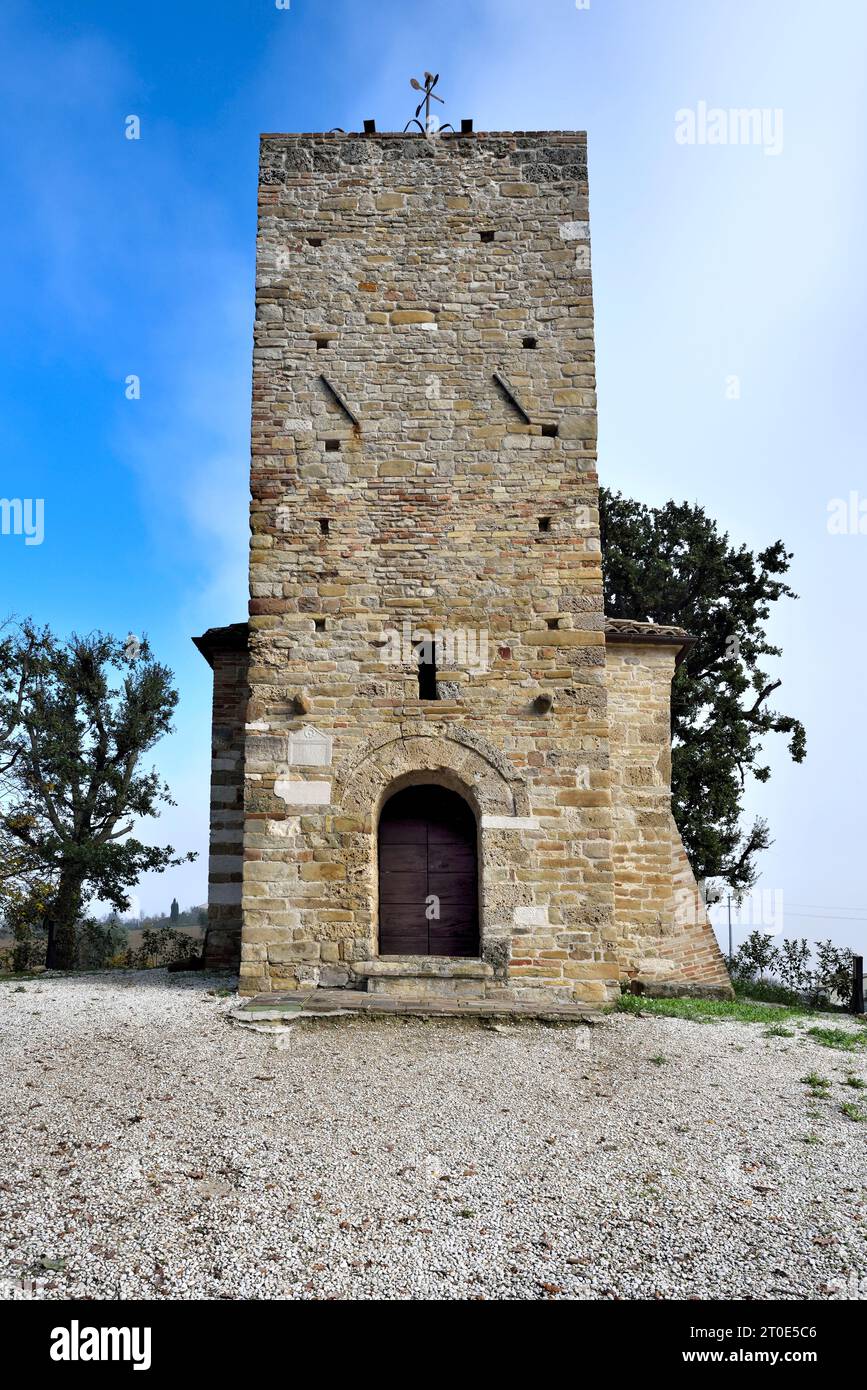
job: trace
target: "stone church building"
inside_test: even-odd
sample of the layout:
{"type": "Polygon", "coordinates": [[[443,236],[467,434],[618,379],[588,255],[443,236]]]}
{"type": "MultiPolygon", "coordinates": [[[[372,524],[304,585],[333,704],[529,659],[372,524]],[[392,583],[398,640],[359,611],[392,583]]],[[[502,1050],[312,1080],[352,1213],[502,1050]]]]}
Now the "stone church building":
{"type": "Polygon", "coordinates": [[[450,995],[544,1002],[611,1000],[626,981],[651,989],[728,993],[731,987],[670,811],[669,681],[691,639],[683,630],[604,617],[596,465],[596,407],[585,134],[576,132],[391,134],[264,135],[261,148],[253,383],[249,619],[195,639],[214,677],[208,963],[240,966],[242,993],[340,985],[414,999],[450,995]]]}

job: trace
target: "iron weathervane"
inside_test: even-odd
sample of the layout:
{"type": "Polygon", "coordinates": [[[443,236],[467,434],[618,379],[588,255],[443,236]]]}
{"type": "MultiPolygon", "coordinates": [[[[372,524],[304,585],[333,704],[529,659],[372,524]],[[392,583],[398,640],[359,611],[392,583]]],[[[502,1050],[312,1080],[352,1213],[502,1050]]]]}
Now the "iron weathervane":
{"type": "MultiPolygon", "coordinates": [[[[424,97],[416,108],[414,117],[409,120],[404,128],[404,134],[412,124],[416,124],[424,134],[430,134],[432,130],[432,123],[430,105],[432,100],[445,104],[443,99],[436,94],[433,90],[439,79],[439,74],[435,74],[425,71],[423,84],[413,77],[409,80],[411,87],[415,90],[424,93],[424,97]],[[423,127],[418,118],[424,107],[425,118],[423,127]]],[[[449,124],[441,128],[437,122],[437,129],[454,128],[449,124]]]]}

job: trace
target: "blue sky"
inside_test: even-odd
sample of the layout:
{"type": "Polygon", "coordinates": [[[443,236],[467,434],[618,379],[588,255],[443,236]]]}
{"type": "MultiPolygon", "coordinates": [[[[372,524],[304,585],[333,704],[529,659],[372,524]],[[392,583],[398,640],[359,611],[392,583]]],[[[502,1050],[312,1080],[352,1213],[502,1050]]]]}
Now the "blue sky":
{"type": "Polygon", "coordinates": [[[445,120],[473,116],[477,129],[587,128],[589,137],[602,481],[648,502],[700,501],[736,541],[758,548],[781,535],[795,553],[791,582],[802,597],[775,614],[771,632],[783,647],[781,706],[807,723],[808,762],[797,768],[773,745],[771,784],[749,790],[750,811],[768,816],[776,842],[765,858],[761,890],[783,894],[786,933],[865,946],[865,587],[867,534],[828,534],[828,503],[853,491],[867,504],[865,352],[865,182],[867,7],[857,0],[616,0],[439,0],[292,0],[288,10],[269,0],[39,4],[5,0],[0,21],[0,153],[5,210],[0,230],[0,497],[45,498],[45,543],[0,535],[0,614],[29,614],[59,630],[145,632],[176,673],[182,695],[176,734],[157,754],[179,803],[149,834],[202,853],[198,864],[142,883],[138,900],[145,910],[205,899],[210,676],[189,636],[245,615],[246,515],[257,142],[261,130],[357,129],[368,115],[383,129],[402,128],[414,105],[407,78],[425,68],[440,71],[445,120]],[[675,113],[698,105],[782,111],[782,149],[677,143],[675,113]],[[126,400],[125,379],[140,376],[141,399],[126,400]],[[141,139],[125,139],[127,116],[140,117],[141,139]],[[739,399],[726,398],[729,377],[739,378],[739,399]]]}

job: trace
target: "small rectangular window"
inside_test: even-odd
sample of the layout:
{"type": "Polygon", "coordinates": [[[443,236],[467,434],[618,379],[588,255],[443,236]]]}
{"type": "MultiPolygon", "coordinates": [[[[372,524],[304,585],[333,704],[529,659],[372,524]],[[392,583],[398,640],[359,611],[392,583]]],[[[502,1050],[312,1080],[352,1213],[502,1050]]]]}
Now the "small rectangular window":
{"type": "Polygon", "coordinates": [[[319,529],[321,534],[325,535],[329,534],[330,525],[329,518],[319,518],[319,529]]]}
{"type": "Polygon", "coordinates": [[[331,339],[326,336],[316,336],[315,341],[317,350],[327,349],[330,345],[331,339]]]}
{"type": "Polygon", "coordinates": [[[323,238],[316,236],[307,237],[307,241],[310,246],[316,248],[320,247],[323,243],[323,238]]]}
{"type": "Polygon", "coordinates": [[[538,518],[538,528],[540,532],[549,532],[551,529],[551,522],[552,518],[549,516],[543,516],[538,518]]]}
{"type": "Polygon", "coordinates": [[[315,631],[320,632],[325,631],[326,625],[326,621],[324,617],[314,618],[315,631]]]}
{"type": "Polygon", "coordinates": [[[480,240],[483,242],[493,242],[495,237],[495,230],[482,230],[480,233],[480,240]]]}
{"type": "Polygon", "coordinates": [[[557,424],[551,423],[542,423],[542,433],[543,437],[558,437],[558,428],[557,424]]]}
{"type": "Polygon", "coordinates": [[[436,646],[434,642],[424,642],[419,644],[418,651],[418,683],[420,700],[439,700],[437,680],[436,646]]]}
{"type": "Polygon", "coordinates": [[[330,439],[326,439],[325,444],[325,451],[332,452],[340,451],[341,445],[341,440],[332,438],[330,439]]]}
{"type": "Polygon", "coordinates": [[[546,619],[547,628],[550,630],[558,630],[560,619],[555,617],[546,619]]]}
{"type": "Polygon", "coordinates": [[[536,349],[538,345],[538,341],[536,337],[530,336],[525,336],[522,341],[522,345],[524,349],[536,349]]]}

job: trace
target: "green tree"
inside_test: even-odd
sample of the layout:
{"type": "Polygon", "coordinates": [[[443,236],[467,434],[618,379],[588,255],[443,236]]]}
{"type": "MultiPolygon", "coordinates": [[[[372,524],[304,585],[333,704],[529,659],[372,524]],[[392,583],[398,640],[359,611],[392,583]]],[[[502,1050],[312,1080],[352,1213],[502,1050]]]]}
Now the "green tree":
{"type": "MultiPolygon", "coordinates": [[[[0,806],[8,802],[21,752],[19,735],[26,699],[51,643],[50,634],[27,623],[19,626],[8,621],[0,625],[0,806]]],[[[50,887],[45,874],[17,838],[10,835],[0,819],[0,910],[14,930],[30,931],[39,919],[50,887]]]]}
{"type": "Polygon", "coordinates": [[[837,948],[829,938],[816,944],[817,965],[814,976],[814,986],[817,998],[825,991],[832,999],[835,995],[848,1003],[852,990],[854,954],[850,948],[837,948]]]}
{"type": "Polygon", "coordinates": [[[777,969],[783,985],[796,992],[808,989],[812,978],[810,967],[811,953],[807,939],[785,939],[781,940],[777,969]]]}
{"type": "Polygon", "coordinates": [[[161,871],[196,858],[191,854],[178,856],[172,847],[147,846],[131,834],[136,820],[158,815],[160,804],[174,805],[156,770],[143,770],[142,758],[170,729],[177,698],[170,670],[154,661],[147,643],[124,644],[109,636],[98,633],[61,642],[47,640],[35,661],[15,642],[8,654],[12,663],[31,661],[25,690],[8,743],[7,796],[0,819],[0,831],[22,852],[34,873],[53,884],[45,918],[51,924],[49,965],[70,970],[76,961],[76,927],[86,898],[95,895],[122,912],[129,907],[128,891],[145,871],[161,871]]]}
{"type": "Polygon", "coordinates": [[[173,898],[170,908],[170,921],[174,926],[178,923],[180,916],[180,911],[178,902],[176,898],[173,898]]]}
{"type": "Polygon", "coordinates": [[[746,939],[738,949],[735,959],[737,973],[749,980],[758,975],[759,980],[764,981],[765,973],[773,973],[779,968],[780,958],[779,952],[768,935],[756,929],[746,939]]]}
{"type": "Polygon", "coordinates": [[[756,856],[770,844],[768,825],[760,818],[744,829],[742,807],[748,774],[763,783],[771,775],[761,753],[767,735],[787,734],[792,760],[802,762],[806,750],[805,731],[799,719],[777,712],[769,702],[782,680],[771,678],[764,669],[766,659],[781,656],[780,648],[768,643],[764,629],[773,603],[784,597],[796,597],[784,579],[791,556],[780,539],[755,555],[744,546],[735,547],[699,505],[668,503],[657,509],[602,490],[600,503],[605,609],[608,616],[682,626],[698,640],[678,667],[672,685],[672,809],[696,877],[724,879],[740,897],[758,877],[756,856]]]}

